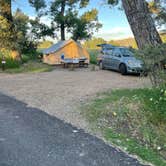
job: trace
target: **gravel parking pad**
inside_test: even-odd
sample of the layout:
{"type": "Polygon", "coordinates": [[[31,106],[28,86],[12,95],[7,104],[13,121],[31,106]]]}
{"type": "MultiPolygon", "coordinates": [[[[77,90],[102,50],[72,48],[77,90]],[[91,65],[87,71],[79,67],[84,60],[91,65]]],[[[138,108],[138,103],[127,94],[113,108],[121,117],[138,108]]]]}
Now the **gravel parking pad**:
{"type": "Polygon", "coordinates": [[[86,129],[87,125],[80,115],[79,110],[80,105],[90,99],[98,93],[101,92],[119,88],[139,88],[144,87],[149,85],[149,82],[147,78],[141,78],[137,76],[123,76],[117,72],[96,70],[98,71],[92,71],[89,69],[75,69],[75,71],[70,71],[67,69],[56,69],[51,72],[31,74],[18,74],[14,75],[4,74],[0,74],[0,91],[3,93],[14,97],[20,101],[27,103],[29,107],[33,107],[38,108],[60,119],[72,124],[77,127],[86,129]]]}

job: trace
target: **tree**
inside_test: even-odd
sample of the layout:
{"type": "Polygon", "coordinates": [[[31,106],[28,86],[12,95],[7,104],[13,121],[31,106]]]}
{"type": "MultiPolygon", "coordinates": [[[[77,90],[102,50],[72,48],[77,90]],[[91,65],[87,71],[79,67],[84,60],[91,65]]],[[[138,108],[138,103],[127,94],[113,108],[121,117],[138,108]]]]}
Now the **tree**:
{"type": "Polygon", "coordinates": [[[38,49],[43,49],[48,48],[53,45],[53,42],[48,40],[44,40],[44,41],[38,43],[38,49]]]}
{"type": "Polygon", "coordinates": [[[149,3],[148,2],[150,11],[152,14],[154,18],[157,22],[157,23],[159,26],[164,25],[166,25],[166,5],[165,7],[164,3],[165,5],[164,0],[151,0],[149,3]]]}
{"type": "Polygon", "coordinates": [[[28,37],[29,26],[29,17],[23,13],[20,9],[17,9],[15,13],[13,15],[13,23],[15,27],[16,37],[17,35],[17,41],[14,41],[17,43],[18,47],[18,51],[21,53],[23,53],[27,51],[28,49],[29,43],[28,45],[29,41],[29,35],[28,37]]]}
{"type": "Polygon", "coordinates": [[[7,19],[7,21],[12,23],[12,17],[11,4],[11,0],[0,0],[0,15],[5,18],[7,19]]]}
{"type": "Polygon", "coordinates": [[[43,23],[42,24],[39,17],[34,18],[36,19],[31,19],[30,22],[30,26],[31,24],[30,29],[30,33],[29,33],[31,37],[31,40],[37,41],[41,39],[44,40],[46,39],[44,38],[50,36],[54,37],[54,30],[50,27],[47,25],[43,23]]]}
{"type": "Polygon", "coordinates": [[[45,0],[29,0],[30,5],[36,9],[36,11],[39,15],[40,17],[40,13],[42,16],[42,9],[45,9],[46,7],[46,5],[45,0]]]}
{"type": "Polygon", "coordinates": [[[77,7],[82,8],[88,5],[89,0],[54,0],[51,4],[50,11],[52,18],[52,25],[53,25],[55,29],[60,29],[61,36],[61,40],[65,40],[65,32],[66,28],[68,30],[72,27],[73,23],[73,22],[77,20],[78,23],[81,23],[76,18],[78,14],[77,7]]]}
{"type": "MultiPolygon", "coordinates": [[[[51,1],[51,6],[48,7],[49,11],[42,12],[44,13],[48,16],[51,16],[51,28],[49,32],[49,33],[57,31],[60,31],[61,40],[65,40],[67,38],[66,37],[65,33],[68,32],[72,34],[72,39],[77,40],[86,39],[91,37],[93,33],[93,31],[97,31],[101,26],[102,25],[98,22],[98,18],[97,16],[98,12],[96,9],[92,9],[92,10],[85,13],[81,16],[79,16],[78,10],[83,8],[87,6],[89,1],[90,0],[55,0],[51,1]],[[92,27],[90,31],[88,27],[92,27]]],[[[29,0],[32,6],[36,8],[37,13],[41,13],[40,11],[45,8],[46,4],[46,1],[42,0],[36,1],[38,0],[29,0]]],[[[40,16],[43,14],[39,14],[39,17],[34,21],[39,20],[40,16]]],[[[47,31],[44,32],[48,32],[48,28],[47,27],[47,31]]],[[[43,33],[39,33],[37,34],[41,34],[43,33]]]]}
{"type": "Polygon", "coordinates": [[[98,21],[98,11],[95,9],[90,10],[92,11],[88,11],[84,13],[81,17],[77,18],[75,22],[73,23],[71,33],[72,33],[72,37],[75,41],[84,39],[88,39],[91,38],[94,32],[94,31],[98,31],[98,29],[102,26],[98,21]]]}
{"type": "Polygon", "coordinates": [[[15,41],[16,40],[15,29],[13,22],[12,13],[11,4],[11,0],[0,0],[0,35],[1,33],[0,38],[0,47],[3,48],[15,50],[17,47],[15,41]]]}
{"type": "MultiPolygon", "coordinates": [[[[153,20],[149,11],[147,2],[144,0],[122,0],[122,4],[129,23],[132,31],[135,37],[137,44],[140,49],[144,48],[147,45],[151,45],[155,46],[162,43],[161,39],[157,30],[155,26],[154,20],[153,20]]],[[[118,2],[118,0],[108,0],[109,5],[110,4],[114,4],[118,2]]]]}

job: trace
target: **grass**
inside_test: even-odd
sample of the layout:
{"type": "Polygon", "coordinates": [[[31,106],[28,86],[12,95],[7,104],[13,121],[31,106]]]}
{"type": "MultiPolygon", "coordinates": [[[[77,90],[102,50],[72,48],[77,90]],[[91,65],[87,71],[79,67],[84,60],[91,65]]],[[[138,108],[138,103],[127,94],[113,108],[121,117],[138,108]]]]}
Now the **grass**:
{"type": "MultiPolygon", "coordinates": [[[[20,62],[11,58],[6,58],[5,61],[6,61],[5,68],[16,69],[14,68],[19,68],[20,66],[20,62]]],[[[2,60],[0,57],[0,68],[2,68],[2,62],[1,64],[2,60]]]]}
{"type": "Polygon", "coordinates": [[[121,147],[125,150],[130,153],[138,156],[142,159],[151,163],[157,166],[166,166],[166,106],[166,93],[165,89],[137,89],[131,90],[125,89],[127,90],[117,90],[110,92],[99,94],[97,98],[91,102],[84,106],[84,114],[87,119],[91,125],[92,129],[96,132],[101,132],[104,138],[116,145],[121,147]]]}
{"type": "MultiPolygon", "coordinates": [[[[5,60],[6,62],[5,67],[5,71],[2,71],[2,63],[0,63],[0,68],[0,72],[8,73],[12,74],[17,73],[32,73],[47,72],[51,71],[55,68],[54,67],[46,64],[43,64],[40,60],[38,54],[40,53],[36,52],[29,52],[31,53],[23,54],[22,53],[21,59],[20,61],[12,59],[9,55],[8,53],[4,54],[3,55],[5,55],[5,60]]],[[[0,62],[2,61],[2,54],[0,54],[0,62]]]]}
{"type": "MultiPolygon", "coordinates": [[[[6,73],[14,74],[17,73],[34,73],[47,72],[52,71],[54,68],[51,66],[35,60],[32,60],[28,61],[29,62],[23,64],[16,68],[9,68],[4,71],[6,73]]],[[[3,71],[1,70],[0,70],[1,73],[3,71]]]]}

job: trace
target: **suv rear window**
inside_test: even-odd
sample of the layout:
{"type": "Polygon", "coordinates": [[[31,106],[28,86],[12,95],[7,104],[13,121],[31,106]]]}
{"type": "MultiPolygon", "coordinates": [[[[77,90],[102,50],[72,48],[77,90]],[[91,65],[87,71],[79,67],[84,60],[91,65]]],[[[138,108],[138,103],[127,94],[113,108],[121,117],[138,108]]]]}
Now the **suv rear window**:
{"type": "Polygon", "coordinates": [[[124,57],[132,57],[133,55],[133,53],[129,50],[124,48],[120,48],[120,50],[124,57]]]}

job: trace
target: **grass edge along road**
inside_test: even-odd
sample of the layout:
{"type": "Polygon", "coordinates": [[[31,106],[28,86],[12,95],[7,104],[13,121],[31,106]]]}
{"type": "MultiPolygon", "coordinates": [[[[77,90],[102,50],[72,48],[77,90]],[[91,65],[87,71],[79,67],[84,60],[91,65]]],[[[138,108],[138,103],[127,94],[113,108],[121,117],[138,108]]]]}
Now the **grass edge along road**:
{"type": "Polygon", "coordinates": [[[166,89],[135,89],[131,90],[125,89],[123,90],[117,90],[100,94],[98,94],[97,98],[82,107],[83,116],[85,116],[91,127],[94,133],[100,132],[104,138],[104,139],[121,148],[125,151],[132,155],[136,155],[143,160],[151,163],[157,166],[166,166],[166,158],[164,157],[166,153],[166,112],[165,108],[166,102],[166,89]]]}

